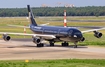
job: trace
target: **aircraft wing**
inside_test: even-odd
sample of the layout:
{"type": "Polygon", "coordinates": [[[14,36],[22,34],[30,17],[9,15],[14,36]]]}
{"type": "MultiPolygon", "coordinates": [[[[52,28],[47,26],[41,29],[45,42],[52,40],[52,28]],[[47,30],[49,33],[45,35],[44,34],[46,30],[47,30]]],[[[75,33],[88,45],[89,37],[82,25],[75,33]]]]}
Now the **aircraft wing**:
{"type": "Polygon", "coordinates": [[[68,27],[77,28],[84,28],[91,29],[95,29],[104,28],[101,26],[70,26],[68,27]]]}
{"type": "Polygon", "coordinates": [[[95,31],[104,30],[105,28],[104,26],[104,28],[94,29],[84,31],[80,31],[83,33],[94,32],[95,31]]]}
{"type": "Polygon", "coordinates": [[[45,26],[50,24],[48,23],[44,23],[46,24],[41,24],[38,26],[45,26]]]}
{"type": "Polygon", "coordinates": [[[38,34],[34,34],[22,33],[17,33],[5,32],[0,32],[0,34],[4,34],[8,35],[9,34],[13,35],[17,35],[30,36],[41,37],[47,39],[52,39],[57,38],[53,35],[46,35],[38,34]]]}
{"type": "MultiPolygon", "coordinates": [[[[17,25],[9,25],[9,24],[6,26],[15,27],[26,28],[31,28],[29,26],[25,26],[17,25]]],[[[50,23],[45,23],[47,24],[41,24],[38,26],[45,26],[49,24],[50,23]]]]}
{"type": "Polygon", "coordinates": [[[25,26],[17,25],[7,25],[11,27],[15,27],[26,28],[31,28],[29,26],[25,26]]]}

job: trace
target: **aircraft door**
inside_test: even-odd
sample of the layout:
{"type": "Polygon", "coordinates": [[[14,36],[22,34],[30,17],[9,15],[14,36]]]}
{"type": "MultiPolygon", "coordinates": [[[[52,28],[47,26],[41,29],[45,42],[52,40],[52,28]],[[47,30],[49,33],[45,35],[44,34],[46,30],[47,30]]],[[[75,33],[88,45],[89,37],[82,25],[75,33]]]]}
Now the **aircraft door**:
{"type": "Polygon", "coordinates": [[[68,34],[70,38],[71,37],[72,37],[73,34],[73,30],[69,30],[68,34]]]}

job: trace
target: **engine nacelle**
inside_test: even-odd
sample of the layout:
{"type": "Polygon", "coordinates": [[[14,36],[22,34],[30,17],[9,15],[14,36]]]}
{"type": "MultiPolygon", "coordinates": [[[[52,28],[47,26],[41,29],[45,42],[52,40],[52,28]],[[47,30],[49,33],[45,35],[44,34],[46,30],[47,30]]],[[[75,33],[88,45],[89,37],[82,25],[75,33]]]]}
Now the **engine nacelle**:
{"type": "Polygon", "coordinates": [[[81,40],[81,42],[85,41],[85,40],[84,36],[83,38],[81,38],[80,42],[81,40]]]}
{"type": "Polygon", "coordinates": [[[3,34],[3,38],[5,41],[9,41],[11,38],[9,35],[5,34],[3,34]]]}
{"type": "Polygon", "coordinates": [[[99,32],[95,31],[94,32],[95,34],[94,35],[95,37],[100,38],[101,38],[103,34],[99,32]]]}
{"type": "Polygon", "coordinates": [[[41,43],[41,39],[36,37],[33,37],[33,42],[36,44],[40,44],[41,43]]]}

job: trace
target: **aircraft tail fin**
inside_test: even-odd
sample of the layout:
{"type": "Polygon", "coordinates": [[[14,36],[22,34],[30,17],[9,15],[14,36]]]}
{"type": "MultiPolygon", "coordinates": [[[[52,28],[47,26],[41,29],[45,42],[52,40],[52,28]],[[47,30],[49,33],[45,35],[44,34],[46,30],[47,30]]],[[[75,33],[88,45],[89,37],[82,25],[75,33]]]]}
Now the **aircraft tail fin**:
{"type": "Polygon", "coordinates": [[[37,26],[37,24],[35,20],[34,21],[34,16],[32,11],[29,4],[28,6],[27,4],[27,7],[29,15],[29,19],[31,24],[35,26],[37,26]]]}

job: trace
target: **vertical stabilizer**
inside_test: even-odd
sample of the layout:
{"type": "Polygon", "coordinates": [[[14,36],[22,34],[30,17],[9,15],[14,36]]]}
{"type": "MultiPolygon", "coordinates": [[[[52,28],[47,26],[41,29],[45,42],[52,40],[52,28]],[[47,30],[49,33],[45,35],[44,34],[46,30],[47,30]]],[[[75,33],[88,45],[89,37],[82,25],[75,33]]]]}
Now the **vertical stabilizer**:
{"type": "Polygon", "coordinates": [[[27,7],[29,15],[29,19],[31,24],[35,26],[37,26],[37,24],[35,20],[34,21],[34,16],[32,11],[29,4],[28,6],[27,4],[27,7]]]}

